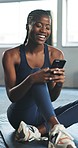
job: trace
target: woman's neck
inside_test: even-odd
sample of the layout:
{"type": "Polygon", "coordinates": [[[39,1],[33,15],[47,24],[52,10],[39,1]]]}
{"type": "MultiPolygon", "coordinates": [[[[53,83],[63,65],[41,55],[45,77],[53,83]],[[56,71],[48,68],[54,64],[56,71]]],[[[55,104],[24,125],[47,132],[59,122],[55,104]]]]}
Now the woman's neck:
{"type": "Polygon", "coordinates": [[[34,44],[30,42],[29,42],[25,45],[26,49],[26,52],[31,52],[31,53],[35,52],[39,52],[43,50],[44,50],[44,44],[34,44]]]}

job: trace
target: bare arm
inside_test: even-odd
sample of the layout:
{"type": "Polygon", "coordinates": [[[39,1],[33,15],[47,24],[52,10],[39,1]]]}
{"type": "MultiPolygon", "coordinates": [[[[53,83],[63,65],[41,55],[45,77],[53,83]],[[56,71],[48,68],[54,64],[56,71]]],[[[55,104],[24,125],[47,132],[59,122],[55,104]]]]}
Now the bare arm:
{"type": "Polygon", "coordinates": [[[17,55],[16,56],[12,56],[14,55],[8,51],[7,51],[3,54],[2,61],[2,62],[4,70],[4,75],[5,83],[7,94],[9,98],[12,102],[15,102],[22,98],[25,94],[31,87],[32,85],[31,76],[28,76],[23,82],[16,86],[16,77],[15,66],[17,55]]]}
{"type": "Polygon", "coordinates": [[[55,101],[58,97],[60,94],[63,84],[65,80],[65,78],[64,69],[60,69],[60,70],[59,72],[59,68],[58,70],[55,70],[53,71],[57,73],[52,76],[52,80],[50,81],[49,81],[48,85],[50,96],[52,101],[55,101]],[[58,74],[59,74],[59,75],[58,76],[58,74]]]}

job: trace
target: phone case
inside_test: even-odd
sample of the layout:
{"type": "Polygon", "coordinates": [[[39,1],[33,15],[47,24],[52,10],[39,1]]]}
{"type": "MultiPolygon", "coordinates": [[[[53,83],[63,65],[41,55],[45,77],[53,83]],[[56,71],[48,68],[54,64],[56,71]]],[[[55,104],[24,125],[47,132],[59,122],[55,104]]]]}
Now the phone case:
{"type": "Polygon", "coordinates": [[[55,59],[52,64],[51,67],[52,68],[63,68],[66,62],[66,60],[63,60],[55,59]]]}

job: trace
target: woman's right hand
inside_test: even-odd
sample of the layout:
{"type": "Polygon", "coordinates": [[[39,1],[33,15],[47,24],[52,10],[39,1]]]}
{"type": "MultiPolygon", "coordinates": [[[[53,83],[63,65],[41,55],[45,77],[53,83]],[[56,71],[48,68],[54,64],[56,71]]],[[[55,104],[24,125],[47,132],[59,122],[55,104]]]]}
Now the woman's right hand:
{"type": "Polygon", "coordinates": [[[32,74],[31,73],[31,78],[34,84],[35,83],[48,83],[46,82],[50,81],[51,77],[50,76],[51,70],[48,68],[43,68],[45,69],[41,69],[32,74]]]}

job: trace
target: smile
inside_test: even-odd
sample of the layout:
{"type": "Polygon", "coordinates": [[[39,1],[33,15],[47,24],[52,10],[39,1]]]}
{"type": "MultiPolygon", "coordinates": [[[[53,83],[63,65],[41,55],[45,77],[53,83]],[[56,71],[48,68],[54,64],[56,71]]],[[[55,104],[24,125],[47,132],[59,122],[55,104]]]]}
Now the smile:
{"type": "Polygon", "coordinates": [[[37,35],[41,38],[45,38],[45,35],[37,35]]]}
{"type": "Polygon", "coordinates": [[[46,39],[46,36],[44,35],[37,35],[37,39],[42,40],[42,41],[46,39]]]}

